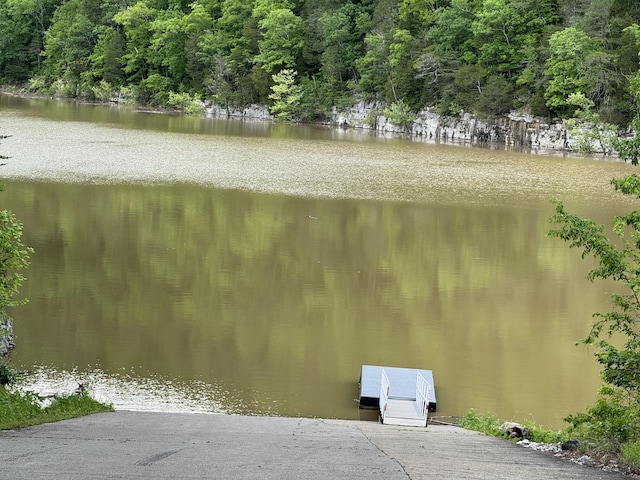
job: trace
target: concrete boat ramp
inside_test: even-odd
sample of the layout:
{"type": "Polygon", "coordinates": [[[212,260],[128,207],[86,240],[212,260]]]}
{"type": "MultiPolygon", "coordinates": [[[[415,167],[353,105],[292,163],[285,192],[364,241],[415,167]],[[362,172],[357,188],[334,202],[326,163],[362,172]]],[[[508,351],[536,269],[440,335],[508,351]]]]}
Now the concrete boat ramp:
{"type": "Polygon", "coordinates": [[[39,479],[212,479],[487,479],[495,480],[624,479],[628,477],[574,464],[548,454],[524,448],[509,442],[451,426],[431,425],[425,428],[385,425],[375,422],[294,418],[136,412],[118,411],[17,430],[0,431],[0,477],[14,480],[39,479]]]}

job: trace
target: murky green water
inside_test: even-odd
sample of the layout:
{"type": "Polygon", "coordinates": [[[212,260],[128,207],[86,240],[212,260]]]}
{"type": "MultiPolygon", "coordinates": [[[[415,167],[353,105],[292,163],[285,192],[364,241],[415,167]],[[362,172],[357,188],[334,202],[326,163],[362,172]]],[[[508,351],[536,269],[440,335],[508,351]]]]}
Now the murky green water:
{"type": "Polygon", "coordinates": [[[366,133],[144,114],[108,108],[0,97],[0,132],[14,135],[0,144],[1,153],[12,156],[0,170],[7,188],[0,201],[24,222],[25,241],[36,249],[24,291],[31,303],[14,310],[18,339],[14,363],[39,372],[31,381],[41,388],[75,388],[75,381],[90,380],[97,395],[121,408],[256,413],[347,418],[359,418],[357,381],[362,363],[432,369],[435,377],[439,415],[461,415],[471,407],[507,418],[530,418],[549,426],[561,425],[561,418],[592,403],[600,381],[592,352],[573,344],[588,332],[592,313],[606,308],[611,285],[591,285],[584,279],[589,266],[559,241],[546,238],[551,197],[562,198],[574,210],[603,222],[630,205],[611,191],[609,179],[632,168],[616,162],[548,157],[375,138],[366,133]]]}

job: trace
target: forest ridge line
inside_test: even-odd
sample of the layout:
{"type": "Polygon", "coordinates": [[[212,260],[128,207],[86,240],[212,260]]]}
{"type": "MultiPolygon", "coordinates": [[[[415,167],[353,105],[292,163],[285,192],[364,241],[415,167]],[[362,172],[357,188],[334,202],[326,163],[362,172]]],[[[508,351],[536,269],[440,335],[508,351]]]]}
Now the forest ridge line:
{"type": "Polygon", "coordinates": [[[625,131],[637,116],[640,85],[640,4],[633,0],[327,0],[198,0],[0,0],[0,78],[3,83],[25,85],[32,92],[92,100],[117,99],[141,105],[179,108],[186,111],[205,100],[231,109],[254,104],[266,105],[276,118],[313,122],[329,118],[333,107],[343,108],[363,100],[386,106],[385,114],[398,126],[411,124],[417,112],[426,108],[445,116],[469,112],[484,116],[497,116],[516,110],[540,117],[565,119],[587,109],[603,121],[625,131]]]}

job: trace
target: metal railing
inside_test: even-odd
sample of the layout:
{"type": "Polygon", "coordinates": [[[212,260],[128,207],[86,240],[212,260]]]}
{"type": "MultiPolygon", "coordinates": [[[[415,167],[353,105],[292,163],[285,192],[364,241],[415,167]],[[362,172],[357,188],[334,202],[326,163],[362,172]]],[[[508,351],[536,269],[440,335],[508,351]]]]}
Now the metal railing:
{"type": "Polygon", "coordinates": [[[416,401],[420,415],[421,415],[421,419],[425,420],[425,424],[426,424],[429,408],[429,401],[430,385],[422,375],[418,371],[417,375],[416,390],[416,401]]]}
{"type": "Polygon", "coordinates": [[[381,420],[383,424],[387,412],[390,387],[390,383],[385,371],[382,368],[381,383],[381,389],[380,393],[379,404],[381,420]]]}

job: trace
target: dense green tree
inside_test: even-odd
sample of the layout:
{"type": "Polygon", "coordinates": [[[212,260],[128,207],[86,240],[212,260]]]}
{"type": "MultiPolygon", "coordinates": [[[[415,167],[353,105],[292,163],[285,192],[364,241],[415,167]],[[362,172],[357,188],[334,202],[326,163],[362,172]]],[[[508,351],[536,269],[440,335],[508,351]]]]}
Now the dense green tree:
{"type": "Polygon", "coordinates": [[[453,0],[450,7],[441,7],[436,10],[433,24],[426,34],[427,45],[416,62],[417,76],[426,79],[425,85],[428,99],[435,99],[440,111],[444,113],[459,113],[459,106],[455,98],[457,93],[454,82],[456,73],[460,67],[473,60],[475,56],[471,51],[473,37],[471,31],[471,26],[473,19],[473,11],[470,4],[464,0],[453,0]]]}
{"type": "Polygon", "coordinates": [[[482,93],[485,82],[488,75],[488,71],[480,65],[476,64],[466,64],[457,69],[454,75],[454,86],[456,90],[455,103],[458,107],[466,111],[471,110],[478,101],[482,93]]]}
{"type": "Polygon", "coordinates": [[[121,32],[115,28],[108,26],[101,25],[95,29],[96,37],[96,44],[90,57],[91,71],[92,78],[96,80],[103,80],[109,84],[115,86],[120,86],[124,80],[124,74],[122,60],[125,50],[125,41],[121,32]]]}
{"type": "Polygon", "coordinates": [[[365,98],[376,99],[382,100],[384,90],[390,73],[389,54],[389,46],[387,40],[383,34],[367,34],[364,40],[366,48],[366,52],[364,56],[356,60],[356,65],[360,74],[359,87],[365,98]]]}
{"type": "Polygon", "coordinates": [[[567,105],[567,98],[571,93],[588,92],[590,77],[594,70],[585,68],[594,55],[603,54],[601,47],[583,31],[573,27],[569,27],[552,35],[550,39],[550,57],[547,62],[546,73],[550,80],[545,95],[548,107],[562,114],[570,114],[574,110],[567,105]]]}
{"type": "Polygon", "coordinates": [[[53,13],[62,0],[0,0],[0,77],[10,81],[22,81],[27,80],[34,70],[40,66],[46,33],[49,27],[53,13]]]}
{"type": "Polygon", "coordinates": [[[230,71],[227,59],[221,53],[216,53],[214,56],[209,58],[209,76],[205,83],[208,93],[215,102],[228,110],[234,103],[234,93],[233,76],[230,71]]]}
{"type": "Polygon", "coordinates": [[[398,6],[400,2],[399,0],[374,0],[373,4],[371,29],[373,33],[384,33],[386,34],[396,28],[398,23],[399,13],[398,6]]]}
{"type": "Polygon", "coordinates": [[[30,61],[29,43],[32,41],[33,35],[31,28],[31,22],[25,17],[13,15],[13,13],[7,5],[7,1],[5,0],[0,3],[0,74],[1,78],[24,80],[28,79],[32,65],[30,61]]]}
{"type": "Polygon", "coordinates": [[[150,46],[150,39],[152,35],[151,24],[157,17],[159,12],[154,8],[150,7],[144,0],[136,3],[130,6],[125,10],[118,12],[113,19],[124,30],[126,42],[125,53],[122,58],[124,69],[128,82],[137,84],[146,78],[150,73],[150,65],[147,59],[150,46]]]}
{"type": "Polygon", "coordinates": [[[558,14],[553,2],[548,3],[529,0],[484,0],[481,7],[475,15],[471,26],[474,33],[479,62],[494,73],[503,73],[509,75],[517,75],[524,67],[528,52],[539,43],[544,27],[557,22],[558,14]]]}
{"type": "Polygon", "coordinates": [[[470,5],[464,0],[452,1],[451,7],[441,7],[435,11],[433,24],[429,29],[426,35],[428,41],[435,55],[442,57],[447,53],[454,52],[460,57],[464,57],[469,60],[469,56],[465,54],[471,49],[472,33],[473,12],[470,5]]]}
{"type": "Polygon", "coordinates": [[[199,45],[205,36],[211,29],[214,23],[213,17],[210,12],[211,9],[200,3],[195,2],[191,4],[191,11],[185,15],[182,22],[182,26],[185,36],[184,49],[185,61],[185,75],[188,79],[188,83],[184,87],[194,91],[202,92],[209,72],[204,62],[201,62],[199,45]]]}
{"type": "Polygon", "coordinates": [[[259,22],[259,26],[263,36],[259,42],[260,52],[255,59],[267,73],[273,74],[282,70],[296,67],[304,45],[304,35],[302,19],[286,8],[278,8],[267,11],[259,22]]]}
{"type": "Polygon", "coordinates": [[[429,28],[435,17],[435,13],[441,3],[443,6],[446,2],[435,0],[400,0],[398,8],[398,14],[399,20],[398,27],[409,31],[413,36],[418,35],[429,28]]]}
{"type": "Polygon", "coordinates": [[[628,81],[640,67],[635,36],[628,28],[640,21],[640,7],[628,0],[333,0],[195,0],[141,0],[123,3],[119,0],[0,0],[0,77],[7,81],[31,81],[32,88],[45,87],[57,94],[109,98],[114,91],[133,92],[137,101],[164,104],[171,98],[210,98],[230,107],[269,102],[274,75],[284,69],[295,69],[307,120],[330,111],[332,107],[370,98],[391,104],[402,101],[414,111],[434,105],[443,113],[474,111],[494,115],[522,106],[537,114],[569,116],[575,108],[565,101],[572,93],[583,93],[594,105],[594,110],[606,121],[625,126],[635,115],[635,103],[628,81]]]}
{"type": "MultiPolygon", "coordinates": [[[[320,18],[320,25],[321,35],[324,46],[321,56],[322,62],[322,69],[326,82],[334,86],[340,85],[350,76],[350,69],[355,69],[355,60],[349,52],[353,36],[352,17],[346,12],[344,7],[333,12],[326,12],[320,18]]],[[[350,2],[345,5],[352,6],[350,2]]]]}
{"type": "Polygon", "coordinates": [[[153,67],[154,71],[170,80],[170,90],[177,90],[180,85],[188,85],[189,81],[186,77],[186,63],[187,55],[186,48],[187,32],[184,27],[185,21],[185,15],[179,10],[174,9],[159,12],[157,18],[150,23],[151,38],[147,55],[147,61],[153,67]]]}
{"type": "MultiPolygon", "coordinates": [[[[635,102],[634,115],[630,125],[632,130],[632,136],[625,138],[614,137],[612,140],[613,147],[619,154],[622,159],[636,165],[640,162],[640,69],[634,74],[629,76],[630,90],[635,102]]],[[[628,33],[632,35],[636,38],[638,51],[640,48],[640,26],[634,25],[628,28],[628,33]]]]}
{"type": "Polygon", "coordinates": [[[221,6],[220,17],[214,19],[215,23],[213,27],[204,31],[201,38],[198,42],[198,51],[196,55],[204,71],[203,83],[207,91],[217,99],[224,98],[223,105],[228,106],[232,104],[243,105],[256,101],[255,91],[251,77],[252,70],[254,63],[253,59],[257,53],[258,49],[257,43],[259,35],[257,20],[252,16],[253,6],[251,2],[241,2],[237,0],[226,0],[221,6]]]}
{"type": "Polygon", "coordinates": [[[607,34],[609,26],[610,12],[614,0],[590,0],[587,2],[581,2],[578,6],[580,12],[580,16],[574,16],[571,20],[571,25],[582,30],[590,36],[597,38],[608,38],[607,34]]]}
{"type": "Polygon", "coordinates": [[[524,22],[521,16],[522,12],[518,9],[514,3],[508,0],[484,0],[481,7],[477,12],[472,23],[472,30],[476,38],[479,61],[491,69],[510,70],[519,67],[525,51],[522,47],[522,40],[518,38],[524,22]]]}
{"type": "Polygon", "coordinates": [[[514,88],[512,82],[509,82],[504,76],[498,75],[490,75],[487,79],[478,98],[476,108],[478,112],[489,115],[498,115],[507,113],[513,108],[514,102],[514,88]]]}
{"type": "Polygon", "coordinates": [[[417,72],[415,68],[415,63],[418,56],[418,49],[413,38],[408,30],[397,29],[394,33],[389,49],[389,63],[390,71],[389,84],[393,101],[397,102],[401,99],[413,108],[418,109],[420,108],[421,83],[416,81],[417,72]]]}
{"type": "Polygon", "coordinates": [[[329,83],[333,89],[341,88],[344,83],[359,78],[355,61],[364,54],[364,46],[363,39],[370,26],[370,14],[364,6],[350,2],[346,2],[339,8],[334,11],[324,13],[320,18],[321,31],[324,44],[324,49],[321,55],[322,66],[321,68],[325,81],[329,83]]]}
{"type": "Polygon", "coordinates": [[[291,69],[284,69],[273,75],[274,84],[271,88],[273,93],[268,96],[273,102],[270,108],[270,112],[279,120],[292,120],[298,117],[301,98],[301,89],[296,83],[297,72],[291,69]]]}
{"type": "Polygon", "coordinates": [[[85,0],[70,0],[60,5],[54,14],[51,26],[48,30],[43,54],[45,58],[43,64],[48,83],[52,83],[57,80],[62,80],[65,93],[71,96],[80,95],[85,86],[81,84],[84,74],[90,71],[91,62],[90,58],[97,40],[94,30],[97,26],[86,13],[90,10],[85,3],[85,0]]]}

